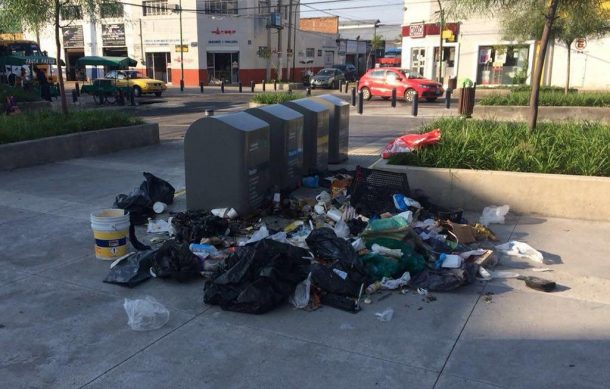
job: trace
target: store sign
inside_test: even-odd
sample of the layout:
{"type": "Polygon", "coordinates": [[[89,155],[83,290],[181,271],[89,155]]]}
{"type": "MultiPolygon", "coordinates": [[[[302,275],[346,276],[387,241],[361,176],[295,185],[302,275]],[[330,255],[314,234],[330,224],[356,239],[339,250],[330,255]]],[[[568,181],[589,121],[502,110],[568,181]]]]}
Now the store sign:
{"type": "Polygon", "coordinates": [[[188,52],[189,50],[189,46],[187,45],[175,45],[175,52],[188,52]]]}
{"type": "Polygon", "coordinates": [[[124,24],[102,24],[102,40],[103,46],[107,47],[112,46],[125,46],[125,29],[124,24]]]}
{"type": "Polygon", "coordinates": [[[423,38],[425,35],[425,27],[424,23],[418,23],[416,24],[411,24],[410,27],[409,32],[410,30],[409,36],[412,38],[423,38]]]}
{"type": "Polygon", "coordinates": [[[236,34],[236,30],[232,29],[221,29],[217,27],[216,29],[211,31],[212,34],[221,35],[231,35],[236,34]]]}
{"type": "Polygon", "coordinates": [[[176,39],[144,39],[144,43],[145,45],[158,46],[164,46],[177,44],[181,43],[179,38],[174,38],[176,39]]]}
{"type": "Polygon", "coordinates": [[[576,38],[574,45],[577,50],[584,50],[586,47],[587,46],[587,42],[585,38],[578,38],[577,40],[576,38]]]}
{"type": "Polygon", "coordinates": [[[79,48],[84,47],[83,29],[82,25],[67,27],[62,28],[63,44],[64,48],[79,48]]]}
{"type": "Polygon", "coordinates": [[[228,45],[233,46],[238,45],[238,41],[236,40],[208,40],[208,45],[228,45]]]}

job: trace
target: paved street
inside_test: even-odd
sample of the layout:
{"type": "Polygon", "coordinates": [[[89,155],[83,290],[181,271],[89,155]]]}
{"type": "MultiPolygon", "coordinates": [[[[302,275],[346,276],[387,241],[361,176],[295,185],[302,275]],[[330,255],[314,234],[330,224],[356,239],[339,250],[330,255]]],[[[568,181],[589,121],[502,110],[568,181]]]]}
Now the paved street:
{"type": "MultiPolygon", "coordinates": [[[[607,259],[610,223],[509,214],[506,224],[492,226],[501,241],[521,240],[542,251],[552,272],[536,273],[531,268],[544,266],[526,261],[503,261],[498,268],[556,280],[560,286],[556,292],[547,294],[529,289],[519,279],[479,281],[450,293],[435,293],[436,301],[426,302],[418,294],[378,294],[357,315],[326,307],[313,312],[297,311],[287,304],[267,314],[257,316],[227,312],[202,303],[202,281],[184,284],[154,279],[133,289],[102,283],[110,263],[95,259],[89,219],[90,212],[111,206],[117,193],[127,193],[141,183],[144,170],[167,180],[178,189],[184,188],[183,135],[190,122],[202,116],[206,106],[221,112],[243,109],[249,95],[206,93],[203,97],[188,90],[182,98],[173,91],[159,101],[136,108],[147,121],[160,121],[163,137],[160,145],[0,173],[0,381],[5,388],[323,388],[607,388],[610,381],[609,323],[610,319],[610,264],[607,259]],[[129,329],[123,306],[124,298],[138,298],[151,294],[170,310],[170,322],[158,331],[136,332],[129,329]],[[378,321],[374,314],[393,307],[395,317],[389,322],[378,321]]],[[[362,117],[352,112],[350,146],[353,161],[373,160],[386,141],[432,119],[433,113],[445,113],[441,103],[423,106],[418,118],[400,116],[383,101],[368,102],[362,117]]],[[[186,198],[182,194],[170,210],[184,210],[186,198]]],[[[466,217],[474,223],[480,212],[467,212],[466,217]]]]}

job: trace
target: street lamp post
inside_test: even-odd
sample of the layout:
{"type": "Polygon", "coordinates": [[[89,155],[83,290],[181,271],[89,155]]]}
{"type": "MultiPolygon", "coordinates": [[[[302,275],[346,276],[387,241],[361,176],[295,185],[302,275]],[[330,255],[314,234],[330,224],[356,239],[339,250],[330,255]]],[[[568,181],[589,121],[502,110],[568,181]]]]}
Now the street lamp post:
{"type": "Polygon", "coordinates": [[[182,15],[182,0],[179,0],[179,18],[180,40],[180,58],[181,72],[180,89],[182,93],[184,90],[184,66],[183,55],[184,51],[183,44],[183,36],[182,15]]]}

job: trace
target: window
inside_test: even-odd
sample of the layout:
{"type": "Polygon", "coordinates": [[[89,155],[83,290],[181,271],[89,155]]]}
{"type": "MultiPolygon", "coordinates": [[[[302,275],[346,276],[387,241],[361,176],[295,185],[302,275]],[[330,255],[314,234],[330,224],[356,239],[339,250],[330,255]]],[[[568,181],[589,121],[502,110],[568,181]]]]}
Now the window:
{"type": "Polygon", "coordinates": [[[377,70],[372,72],[371,72],[370,76],[371,78],[382,79],[385,77],[385,70],[377,70]]]}
{"type": "MultiPolygon", "coordinates": [[[[238,14],[238,0],[205,0],[205,14],[238,14]]],[[[259,2],[259,7],[261,5],[259,2]]]]}
{"type": "Polygon", "coordinates": [[[270,3],[269,1],[261,0],[258,4],[258,14],[260,15],[266,15],[269,9],[270,3]]]}
{"type": "Polygon", "coordinates": [[[306,48],[306,56],[307,58],[311,58],[315,57],[315,49],[313,48],[306,48]]]}
{"type": "Polygon", "coordinates": [[[122,18],[124,15],[123,4],[117,3],[102,3],[100,6],[100,10],[101,18],[122,18]]]}
{"type": "Polygon", "coordinates": [[[105,78],[111,79],[109,78],[113,79],[117,78],[117,72],[115,71],[110,71],[105,74],[105,78]]]}
{"type": "Polygon", "coordinates": [[[154,0],[152,1],[143,1],[143,15],[148,16],[167,15],[172,13],[172,10],[169,5],[167,0],[154,0]]]}
{"type": "Polygon", "coordinates": [[[317,52],[317,56],[320,57],[322,56],[322,50],[318,50],[317,52]]]}
{"type": "Polygon", "coordinates": [[[61,16],[62,20],[78,20],[82,19],[82,14],[81,7],[79,6],[66,5],[61,8],[61,16]]]}

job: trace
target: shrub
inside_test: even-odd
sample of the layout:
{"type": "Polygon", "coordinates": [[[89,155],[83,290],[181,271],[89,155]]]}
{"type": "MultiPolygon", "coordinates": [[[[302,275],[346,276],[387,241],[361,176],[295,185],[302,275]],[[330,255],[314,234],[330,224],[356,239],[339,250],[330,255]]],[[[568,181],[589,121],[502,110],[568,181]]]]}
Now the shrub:
{"type": "Polygon", "coordinates": [[[291,93],[285,92],[272,92],[268,93],[261,93],[255,94],[251,100],[251,102],[262,104],[275,104],[282,103],[293,100],[298,99],[304,97],[300,94],[291,93]]]}

